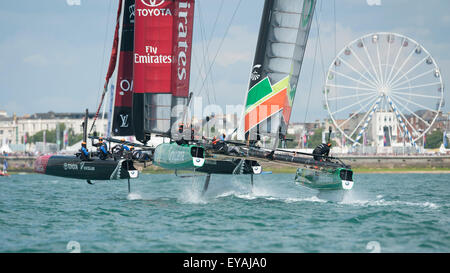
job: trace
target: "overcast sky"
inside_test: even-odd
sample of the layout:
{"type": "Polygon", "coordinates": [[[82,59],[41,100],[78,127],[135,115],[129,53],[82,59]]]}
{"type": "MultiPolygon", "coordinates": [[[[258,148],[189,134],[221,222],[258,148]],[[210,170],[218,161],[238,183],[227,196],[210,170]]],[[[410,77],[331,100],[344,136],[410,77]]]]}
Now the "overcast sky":
{"type": "MultiPolygon", "coordinates": [[[[115,16],[118,0],[16,0],[18,1],[0,1],[0,110],[20,115],[51,111],[60,112],[82,112],[86,107],[93,113],[98,105],[112,44],[115,16]]],[[[314,20],[296,95],[292,120],[301,122],[327,117],[327,111],[322,108],[322,88],[324,81],[323,74],[335,56],[346,44],[359,37],[372,32],[395,32],[411,37],[423,46],[432,54],[440,68],[445,84],[450,78],[450,59],[449,55],[450,41],[450,1],[442,0],[319,0],[315,14],[318,21],[314,20]],[[316,21],[320,24],[320,39],[323,52],[318,53],[313,74],[314,52],[318,30],[316,21]],[[307,97],[311,94],[307,112],[307,97]]],[[[243,104],[255,48],[263,4],[264,0],[196,0],[193,61],[191,69],[191,91],[204,97],[204,103],[215,103],[225,108],[226,104],[243,104]],[[199,79],[201,62],[204,55],[209,55],[209,62],[215,60],[206,83],[199,79]],[[213,32],[214,23],[217,18],[217,25],[213,32]],[[233,13],[240,4],[232,21],[233,13]]],[[[450,94],[446,92],[446,101],[450,104],[450,94]]],[[[445,106],[443,111],[448,112],[449,108],[445,106]]]]}

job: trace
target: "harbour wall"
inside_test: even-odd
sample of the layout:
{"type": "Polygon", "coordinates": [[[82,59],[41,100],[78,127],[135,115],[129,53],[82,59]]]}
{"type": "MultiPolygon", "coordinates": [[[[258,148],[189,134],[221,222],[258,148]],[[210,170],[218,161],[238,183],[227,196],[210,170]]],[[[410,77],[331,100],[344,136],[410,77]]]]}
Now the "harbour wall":
{"type": "Polygon", "coordinates": [[[381,168],[388,168],[392,169],[401,168],[450,168],[450,156],[343,156],[339,158],[343,161],[343,162],[352,166],[352,168],[368,168],[372,169],[381,168]]]}

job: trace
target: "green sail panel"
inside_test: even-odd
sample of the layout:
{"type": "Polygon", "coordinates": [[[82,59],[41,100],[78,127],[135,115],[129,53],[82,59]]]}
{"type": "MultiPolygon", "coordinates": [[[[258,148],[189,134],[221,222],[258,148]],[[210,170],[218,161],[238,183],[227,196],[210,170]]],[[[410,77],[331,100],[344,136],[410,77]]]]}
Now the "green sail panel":
{"type": "Polygon", "coordinates": [[[273,139],[276,145],[280,135],[285,135],[289,121],[295,95],[298,88],[298,82],[314,11],[316,0],[266,0],[263,11],[255,56],[250,77],[250,81],[245,106],[245,112],[244,131],[248,140],[252,136],[256,136],[259,140],[261,136],[267,136],[273,139]],[[269,117],[257,121],[257,127],[250,123],[256,119],[247,116],[253,114],[249,109],[255,109],[259,105],[268,102],[264,99],[278,92],[283,92],[286,100],[273,99],[273,103],[284,101],[277,106],[281,110],[275,112],[269,117]],[[268,84],[273,86],[268,88],[268,84]]]}

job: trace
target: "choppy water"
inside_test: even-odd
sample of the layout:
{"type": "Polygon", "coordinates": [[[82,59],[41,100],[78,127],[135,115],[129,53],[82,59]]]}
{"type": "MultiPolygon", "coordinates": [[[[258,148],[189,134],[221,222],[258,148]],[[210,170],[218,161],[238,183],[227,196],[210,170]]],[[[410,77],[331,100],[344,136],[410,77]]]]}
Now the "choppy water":
{"type": "Polygon", "coordinates": [[[336,202],[324,199],[315,191],[294,184],[292,174],[277,174],[256,176],[253,193],[247,176],[213,176],[208,193],[203,198],[199,195],[204,178],[177,178],[173,175],[143,175],[138,179],[132,181],[132,193],[128,194],[126,180],[101,182],[89,186],[85,181],[33,174],[0,177],[0,252],[68,252],[72,249],[84,252],[369,252],[373,251],[390,252],[450,252],[450,174],[355,174],[355,188],[346,195],[343,201],[336,202]]]}

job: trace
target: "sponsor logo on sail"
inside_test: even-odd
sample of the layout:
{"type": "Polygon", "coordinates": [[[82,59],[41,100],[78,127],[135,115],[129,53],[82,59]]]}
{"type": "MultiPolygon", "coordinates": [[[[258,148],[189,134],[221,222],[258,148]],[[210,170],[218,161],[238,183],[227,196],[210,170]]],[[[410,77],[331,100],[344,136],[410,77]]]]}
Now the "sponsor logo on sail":
{"type": "Polygon", "coordinates": [[[168,64],[172,63],[172,56],[170,55],[157,55],[158,51],[158,48],[153,46],[145,46],[146,55],[140,55],[137,53],[134,54],[134,61],[135,63],[156,64],[168,64]]]}
{"type": "Polygon", "coordinates": [[[141,0],[142,3],[147,6],[152,7],[156,7],[161,5],[166,1],[164,0],[141,0]]]}
{"type": "Polygon", "coordinates": [[[178,25],[178,39],[179,37],[178,44],[179,51],[178,56],[178,67],[177,71],[178,79],[182,80],[186,79],[187,74],[186,67],[187,63],[188,41],[188,12],[191,5],[187,2],[179,2],[178,25]]]}
{"type": "Polygon", "coordinates": [[[124,128],[125,126],[125,128],[129,126],[128,123],[128,114],[124,115],[125,114],[120,114],[121,119],[122,123],[120,126],[120,127],[124,128]]]}
{"type": "Polygon", "coordinates": [[[129,81],[128,79],[123,79],[120,83],[120,90],[119,95],[123,95],[126,93],[124,92],[132,91],[133,89],[133,80],[129,81]]]}
{"type": "Polygon", "coordinates": [[[254,66],[252,70],[251,79],[253,81],[255,81],[259,79],[260,77],[260,75],[258,71],[256,70],[259,69],[261,66],[261,64],[258,64],[254,66]]]}
{"type": "Polygon", "coordinates": [[[129,9],[130,14],[129,17],[130,23],[134,23],[135,15],[135,4],[131,5],[130,4],[129,9]]]}
{"type": "Polygon", "coordinates": [[[165,2],[164,0],[160,1],[153,0],[141,0],[142,3],[149,8],[137,9],[138,16],[172,16],[172,12],[170,8],[158,8],[165,2]]]}

